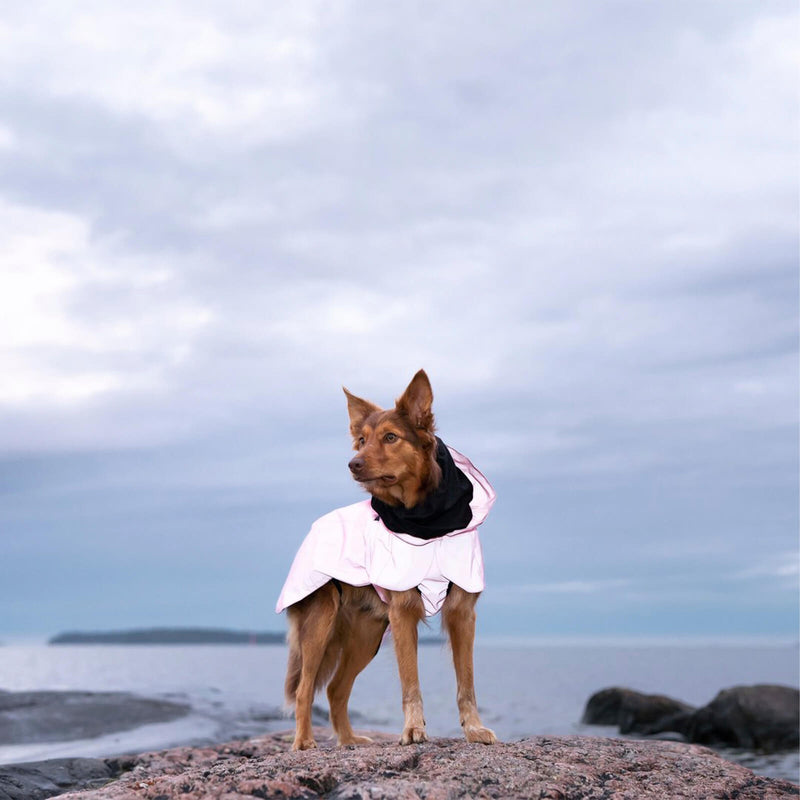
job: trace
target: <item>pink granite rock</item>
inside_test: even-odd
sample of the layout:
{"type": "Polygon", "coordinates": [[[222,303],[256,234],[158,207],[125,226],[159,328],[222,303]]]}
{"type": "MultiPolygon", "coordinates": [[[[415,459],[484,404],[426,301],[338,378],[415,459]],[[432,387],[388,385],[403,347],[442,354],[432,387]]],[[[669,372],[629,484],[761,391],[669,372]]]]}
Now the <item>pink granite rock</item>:
{"type": "Polygon", "coordinates": [[[421,745],[400,747],[392,737],[374,733],[374,745],[338,748],[324,740],[325,731],[318,731],[319,750],[291,752],[291,735],[274,734],[239,743],[196,749],[185,747],[132,757],[128,773],[102,788],[62,795],[62,800],[203,800],[243,800],[247,798],[335,798],[339,800],[455,800],[459,798],[549,798],[553,800],[660,800],[670,799],[769,800],[799,796],[800,788],[788,782],[757,776],[750,770],[726,761],[705,747],[665,741],[640,741],[587,737],[536,737],[489,747],[451,739],[437,739],[421,745]]]}

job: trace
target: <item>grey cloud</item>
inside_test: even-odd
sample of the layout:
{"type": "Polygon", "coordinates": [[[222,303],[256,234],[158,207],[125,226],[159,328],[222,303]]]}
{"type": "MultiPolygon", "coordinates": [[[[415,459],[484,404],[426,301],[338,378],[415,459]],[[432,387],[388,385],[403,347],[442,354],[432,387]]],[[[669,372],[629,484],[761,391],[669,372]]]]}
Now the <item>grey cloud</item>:
{"type": "MultiPolygon", "coordinates": [[[[533,579],[567,586],[591,580],[624,580],[665,568],[652,543],[674,542],[669,568],[694,574],[723,563],[728,572],[796,545],[797,297],[796,103],[793,70],[782,61],[796,10],[790,3],[575,3],[549,5],[476,3],[387,9],[363,2],[346,8],[175,7],[131,20],[99,5],[93,14],[54,12],[39,26],[22,10],[7,22],[19,35],[5,50],[0,127],[1,200],[24,214],[67,213],[76,230],[47,251],[52,317],[41,310],[42,337],[2,350],[22,388],[0,407],[4,516],[16,565],[56,564],[47,548],[99,575],[92,553],[137,564],[129,594],[174,569],[173,604],[202,578],[226,587],[258,580],[250,561],[263,563],[267,597],[313,515],[360,497],[344,469],[349,445],[340,386],[388,404],[421,365],[432,375],[442,433],[490,474],[502,496],[484,537],[498,588],[533,579]],[[251,549],[252,558],[226,564],[230,579],[203,569],[224,535],[251,549]],[[168,540],[159,566],[146,567],[143,552],[168,540]],[[698,540],[715,545],[701,556],[691,555],[698,540]],[[119,33],[131,24],[140,38],[128,41],[119,33]],[[154,59],[144,61],[138,44],[149,43],[154,59]],[[168,49],[180,30],[186,47],[168,49]],[[53,317],[72,333],[60,338],[53,317]]],[[[755,624],[759,577],[741,596],[742,628],[755,624]]],[[[681,619],[658,601],[653,599],[663,630],[680,628],[681,619]]],[[[776,625],[791,629],[796,610],[776,602],[776,625]]],[[[53,220],[44,214],[33,221],[45,243],[53,220]]],[[[35,626],[35,616],[14,605],[20,628],[35,626]]],[[[728,624],[712,602],[703,624],[728,624]]],[[[563,605],[559,625],[585,606],[563,605]]],[[[67,579],[53,593],[62,602],[71,590],[67,579]]],[[[13,600],[0,594],[0,619],[13,600]]],[[[539,631],[556,625],[536,616],[539,631]]],[[[85,598],[72,613],[88,614],[85,598]]]]}

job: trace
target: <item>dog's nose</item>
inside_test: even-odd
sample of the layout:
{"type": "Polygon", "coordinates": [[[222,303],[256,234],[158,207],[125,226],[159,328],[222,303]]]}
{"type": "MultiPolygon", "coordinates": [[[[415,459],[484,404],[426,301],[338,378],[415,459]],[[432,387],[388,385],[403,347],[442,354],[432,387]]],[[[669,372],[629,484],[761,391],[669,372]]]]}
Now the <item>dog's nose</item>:
{"type": "Polygon", "coordinates": [[[358,473],[362,471],[365,463],[363,459],[357,456],[350,461],[348,465],[350,470],[354,473],[358,473]]]}

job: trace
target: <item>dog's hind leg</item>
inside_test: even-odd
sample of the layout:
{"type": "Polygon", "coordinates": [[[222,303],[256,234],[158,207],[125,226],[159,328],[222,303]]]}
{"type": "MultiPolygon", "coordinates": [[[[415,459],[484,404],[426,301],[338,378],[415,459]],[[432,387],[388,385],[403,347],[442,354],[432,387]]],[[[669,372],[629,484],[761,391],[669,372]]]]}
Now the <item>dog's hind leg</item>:
{"type": "Polygon", "coordinates": [[[312,704],[315,693],[330,673],[321,674],[325,669],[323,661],[330,662],[332,654],[327,652],[331,642],[340,601],[338,593],[332,584],[328,584],[290,608],[300,659],[300,673],[295,696],[296,731],[292,750],[302,750],[316,747],[312,726],[312,704]]]}
{"type": "Polygon", "coordinates": [[[467,592],[453,584],[443,606],[443,624],[448,633],[451,645],[457,682],[457,701],[460,719],[467,741],[492,744],[497,741],[494,732],[483,726],[479,716],[474,686],[473,651],[475,628],[475,607],[479,594],[467,592]]]}
{"type": "Polygon", "coordinates": [[[409,591],[389,592],[389,618],[396,654],[402,690],[402,700],[404,715],[404,726],[400,741],[401,745],[427,741],[421,691],[419,683],[417,655],[418,636],[417,627],[424,614],[422,599],[418,591],[414,589],[409,591]]]}
{"type": "Polygon", "coordinates": [[[355,613],[347,629],[342,634],[342,649],[338,667],[327,689],[332,727],[336,733],[339,745],[364,744],[373,741],[368,737],[358,736],[353,732],[348,713],[348,702],[354,681],[357,676],[376,655],[388,623],[385,618],[381,619],[366,613],[355,613]]]}

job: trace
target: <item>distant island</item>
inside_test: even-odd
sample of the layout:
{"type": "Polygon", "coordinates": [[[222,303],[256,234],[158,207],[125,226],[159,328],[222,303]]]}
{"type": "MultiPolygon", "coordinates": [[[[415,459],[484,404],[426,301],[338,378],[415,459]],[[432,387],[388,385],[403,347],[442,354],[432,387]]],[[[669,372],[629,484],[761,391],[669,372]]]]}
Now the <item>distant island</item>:
{"type": "Polygon", "coordinates": [[[258,645],[285,644],[285,634],[281,632],[259,631],[240,631],[224,629],[202,628],[150,628],[102,632],[88,631],[70,631],[61,633],[49,639],[48,645],[205,645],[209,644],[224,645],[258,645]]]}
{"type": "MultiPolygon", "coordinates": [[[[48,645],[248,645],[281,645],[285,643],[285,632],[262,631],[252,632],[210,628],[148,628],[101,632],[97,631],[69,631],[60,633],[48,640],[48,645]]],[[[444,637],[433,634],[419,637],[419,645],[431,645],[442,644],[446,641],[444,637]]]]}

